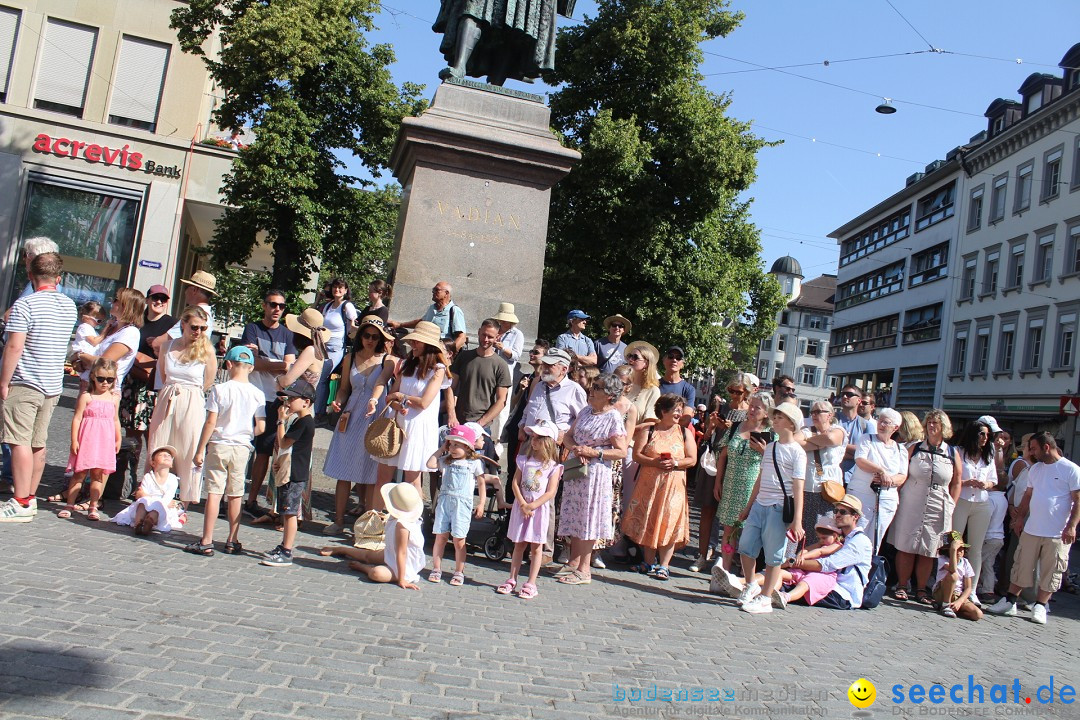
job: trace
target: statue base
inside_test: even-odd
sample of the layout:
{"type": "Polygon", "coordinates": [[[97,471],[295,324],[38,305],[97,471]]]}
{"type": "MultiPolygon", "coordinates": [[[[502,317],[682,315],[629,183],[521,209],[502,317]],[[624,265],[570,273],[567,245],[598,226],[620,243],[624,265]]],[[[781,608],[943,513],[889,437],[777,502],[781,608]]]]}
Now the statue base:
{"type": "Polygon", "coordinates": [[[549,128],[550,113],[540,97],[472,81],[456,81],[440,84],[430,107],[419,117],[403,119],[390,167],[404,189],[390,275],[393,290],[392,317],[403,320],[419,317],[431,302],[431,289],[439,280],[451,283],[454,301],[464,312],[470,336],[474,336],[482,320],[498,313],[500,302],[512,302],[528,344],[536,337],[543,277],[551,187],[580,159],[580,154],[561,145],[549,128]]]}

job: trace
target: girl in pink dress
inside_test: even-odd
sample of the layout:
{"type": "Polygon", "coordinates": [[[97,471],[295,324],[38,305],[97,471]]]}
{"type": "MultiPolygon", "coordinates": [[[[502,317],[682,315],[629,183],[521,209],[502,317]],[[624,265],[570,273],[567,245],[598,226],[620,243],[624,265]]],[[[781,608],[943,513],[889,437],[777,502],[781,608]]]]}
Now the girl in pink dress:
{"type": "Polygon", "coordinates": [[[526,546],[531,548],[531,560],[528,581],[524,583],[518,592],[520,599],[531,599],[537,595],[536,581],[543,562],[543,546],[551,519],[551,502],[557,491],[563,468],[558,462],[558,448],[555,442],[558,430],[555,425],[542,421],[536,425],[527,427],[528,443],[523,454],[516,457],[517,469],[512,483],[516,497],[511,512],[507,535],[515,544],[511,562],[510,577],[496,588],[499,594],[511,594],[515,589],[526,546]]]}
{"type": "Polygon", "coordinates": [[[74,503],[88,472],[90,476],[90,497],[87,513],[87,520],[99,521],[98,507],[106,478],[116,470],[116,455],[120,450],[121,432],[118,411],[120,395],[113,392],[117,376],[117,365],[115,361],[99,356],[90,368],[87,390],[79,395],[73,418],[70,456],[68,466],[74,472],[64,494],[66,505],[57,513],[60,518],[70,518],[75,508],[74,503]]]}

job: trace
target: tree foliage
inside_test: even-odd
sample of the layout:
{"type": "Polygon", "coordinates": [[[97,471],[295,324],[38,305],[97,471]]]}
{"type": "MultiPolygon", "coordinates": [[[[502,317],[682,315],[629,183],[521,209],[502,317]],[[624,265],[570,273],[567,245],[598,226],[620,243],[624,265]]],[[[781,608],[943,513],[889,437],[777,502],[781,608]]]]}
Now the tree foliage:
{"type": "Polygon", "coordinates": [[[701,41],[728,35],[743,17],[727,9],[727,0],[599,0],[597,16],[559,32],[556,69],[544,79],[559,88],[550,97],[553,127],[582,154],[582,161],[553,191],[541,323],[547,333],[560,331],[566,311],[578,306],[595,315],[622,312],[634,321],[634,338],[648,339],[662,349],[668,342],[686,347],[691,363],[714,366],[731,362],[733,348],[752,355],[758,341],[775,329],[775,316],[784,302],[778,284],[761,266],[759,233],[749,220],[748,202],[739,198],[755,178],[756,152],[767,144],[752,134],[749,125],[726,116],[731,97],[712,93],[703,87],[701,41]]]}
{"type": "Polygon", "coordinates": [[[252,126],[257,140],[240,152],[222,188],[228,207],[210,244],[218,267],[248,261],[260,232],[265,232],[274,252],[273,286],[303,288],[323,251],[334,257],[365,255],[376,261],[386,259],[385,232],[362,216],[368,197],[360,188],[372,183],[343,174],[344,164],[333,153],[346,149],[377,177],[388,160],[402,116],[419,113],[425,105],[417,96],[423,87],[408,82],[398,89],[387,68],[396,59],[390,45],[369,45],[364,34],[372,28],[378,0],[191,0],[173,12],[172,23],[184,51],[202,56],[224,99],[213,116],[221,128],[252,126]],[[220,39],[220,52],[207,55],[204,48],[216,33],[220,39]]]}

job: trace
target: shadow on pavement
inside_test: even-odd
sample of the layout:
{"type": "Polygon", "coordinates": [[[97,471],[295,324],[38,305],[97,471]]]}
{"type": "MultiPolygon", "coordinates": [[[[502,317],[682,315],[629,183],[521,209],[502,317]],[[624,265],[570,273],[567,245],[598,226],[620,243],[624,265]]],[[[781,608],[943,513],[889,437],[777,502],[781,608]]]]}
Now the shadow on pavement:
{"type": "Polygon", "coordinates": [[[0,693],[12,695],[8,697],[0,696],[3,708],[1,715],[21,710],[28,711],[40,709],[40,699],[64,695],[74,688],[102,688],[112,686],[115,682],[115,673],[111,673],[107,664],[92,656],[92,651],[80,649],[61,650],[57,647],[29,639],[15,639],[0,648],[0,693]]]}

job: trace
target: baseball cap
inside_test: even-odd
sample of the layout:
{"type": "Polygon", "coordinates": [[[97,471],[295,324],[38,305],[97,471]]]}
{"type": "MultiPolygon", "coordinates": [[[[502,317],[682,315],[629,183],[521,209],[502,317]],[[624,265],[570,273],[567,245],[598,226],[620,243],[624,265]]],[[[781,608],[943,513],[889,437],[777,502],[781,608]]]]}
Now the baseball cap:
{"type": "Polygon", "coordinates": [[[567,351],[561,348],[552,347],[547,350],[545,354],[541,359],[543,363],[551,365],[556,364],[562,364],[569,367],[571,363],[571,356],[567,351]]]}
{"type": "Polygon", "coordinates": [[[147,292],[146,297],[150,298],[149,297],[153,295],[165,295],[168,299],[171,295],[167,288],[163,285],[159,284],[155,284],[150,287],[147,292]]]}
{"type": "Polygon", "coordinates": [[[540,419],[536,424],[524,428],[529,435],[540,437],[548,437],[553,439],[557,439],[559,430],[555,424],[540,419]]]}
{"type": "Polygon", "coordinates": [[[570,311],[567,315],[567,320],[580,319],[590,319],[591,317],[583,311],[579,309],[575,309],[570,311]]]}
{"type": "Polygon", "coordinates": [[[225,361],[238,362],[254,365],[254,355],[249,347],[243,346],[237,346],[230,349],[225,356],[225,361]]]}
{"type": "Polygon", "coordinates": [[[1000,433],[1002,430],[995,418],[989,415],[984,415],[977,418],[976,422],[986,425],[992,433],[1000,433]]]}
{"type": "Polygon", "coordinates": [[[292,397],[299,397],[314,400],[315,396],[315,391],[312,384],[301,378],[296,380],[288,386],[280,390],[278,394],[283,394],[292,397]]]}
{"type": "Polygon", "coordinates": [[[686,354],[683,348],[679,346],[671,346],[667,348],[664,354],[665,356],[672,353],[677,352],[679,356],[684,358],[686,354]]]}

